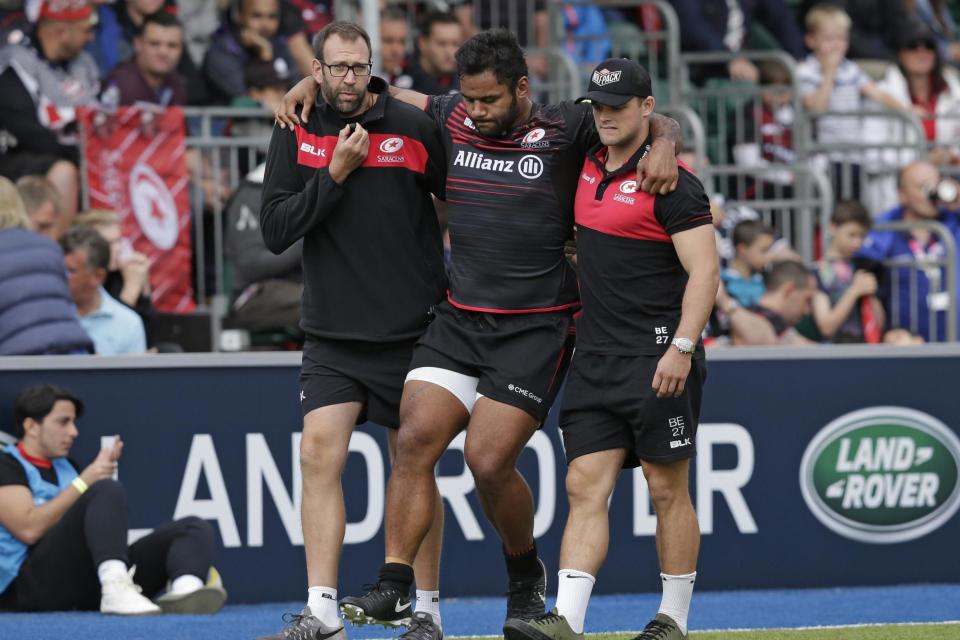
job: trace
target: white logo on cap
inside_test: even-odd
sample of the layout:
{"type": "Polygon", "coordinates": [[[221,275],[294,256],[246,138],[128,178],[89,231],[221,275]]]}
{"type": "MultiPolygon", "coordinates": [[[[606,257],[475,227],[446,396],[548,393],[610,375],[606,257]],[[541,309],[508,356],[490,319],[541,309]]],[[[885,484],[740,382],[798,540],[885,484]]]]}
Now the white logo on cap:
{"type": "Polygon", "coordinates": [[[620,80],[622,74],[622,70],[614,71],[609,71],[608,68],[593,72],[592,81],[593,83],[600,87],[617,82],[620,80]]]}
{"type": "Polygon", "coordinates": [[[383,141],[380,145],[380,150],[384,153],[395,153],[403,147],[404,143],[403,139],[398,137],[392,137],[383,141]]]}

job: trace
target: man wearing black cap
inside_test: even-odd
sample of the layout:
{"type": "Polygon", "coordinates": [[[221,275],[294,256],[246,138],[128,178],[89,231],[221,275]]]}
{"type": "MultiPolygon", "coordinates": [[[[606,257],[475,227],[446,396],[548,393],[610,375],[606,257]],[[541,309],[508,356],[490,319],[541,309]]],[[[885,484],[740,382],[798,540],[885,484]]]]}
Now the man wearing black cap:
{"type": "Polygon", "coordinates": [[[664,594],[659,611],[636,640],[678,640],[687,638],[687,614],[692,593],[699,545],[699,528],[688,490],[689,460],[693,455],[705,371],[703,347],[698,342],[718,290],[719,270],[709,204],[701,182],[680,162],[678,190],[666,195],[650,195],[637,189],[635,167],[651,148],[648,119],[655,106],[649,73],[635,62],[620,59],[603,61],[593,72],[589,92],[581,100],[590,101],[601,144],[590,151],[581,171],[575,203],[580,288],[583,308],[560,421],[569,468],[566,482],[570,510],[561,548],[557,609],[533,621],[509,620],[504,630],[508,640],[570,640],[583,637],[583,625],[590,594],[608,547],[607,503],[621,469],[642,465],[658,520],[656,539],[664,594]]]}

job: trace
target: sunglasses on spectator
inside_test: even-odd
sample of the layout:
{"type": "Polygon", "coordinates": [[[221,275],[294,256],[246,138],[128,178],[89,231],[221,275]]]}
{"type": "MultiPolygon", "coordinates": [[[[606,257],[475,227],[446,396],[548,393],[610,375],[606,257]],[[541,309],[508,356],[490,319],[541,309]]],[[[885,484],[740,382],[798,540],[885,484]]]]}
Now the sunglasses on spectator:
{"type": "Polygon", "coordinates": [[[908,50],[915,50],[921,48],[932,51],[936,50],[935,44],[925,40],[919,40],[907,44],[904,48],[908,50]]]}
{"type": "Polygon", "coordinates": [[[333,77],[345,77],[349,71],[353,72],[355,76],[362,77],[370,75],[372,68],[372,63],[360,63],[351,65],[347,64],[328,64],[320,62],[327,68],[333,77]]]}

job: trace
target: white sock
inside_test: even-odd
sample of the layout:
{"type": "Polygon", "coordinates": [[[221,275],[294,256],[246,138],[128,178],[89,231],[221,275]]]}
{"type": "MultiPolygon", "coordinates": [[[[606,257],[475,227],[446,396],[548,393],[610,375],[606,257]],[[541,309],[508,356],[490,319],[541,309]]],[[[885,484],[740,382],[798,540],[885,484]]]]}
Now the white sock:
{"type": "Polygon", "coordinates": [[[558,594],[556,604],[557,613],[564,616],[574,633],[583,633],[584,621],[593,586],[596,580],[594,576],[584,572],[568,569],[561,569],[558,573],[559,579],[558,594]]]}
{"type": "Polygon", "coordinates": [[[683,575],[669,575],[661,573],[663,591],[661,603],[658,612],[667,615],[676,622],[682,633],[687,634],[687,623],[689,608],[696,576],[696,572],[683,575]]]}
{"type": "Polygon", "coordinates": [[[114,579],[121,578],[127,575],[128,571],[126,564],[122,560],[113,559],[104,561],[98,565],[97,570],[98,578],[101,584],[109,580],[114,579]]]}
{"type": "Polygon", "coordinates": [[[172,581],[169,593],[174,594],[186,594],[195,592],[204,586],[204,581],[197,576],[189,575],[181,575],[172,581]]]}
{"type": "Polygon", "coordinates": [[[321,586],[313,586],[308,588],[308,600],[307,604],[313,616],[319,619],[324,625],[331,626],[337,626],[342,624],[338,615],[337,598],[337,590],[333,588],[321,586]]]}
{"type": "Polygon", "coordinates": [[[438,627],[442,627],[440,609],[440,591],[427,591],[416,589],[416,604],[415,611],[429,613],[433,618],[434,622],[438,627]]]}

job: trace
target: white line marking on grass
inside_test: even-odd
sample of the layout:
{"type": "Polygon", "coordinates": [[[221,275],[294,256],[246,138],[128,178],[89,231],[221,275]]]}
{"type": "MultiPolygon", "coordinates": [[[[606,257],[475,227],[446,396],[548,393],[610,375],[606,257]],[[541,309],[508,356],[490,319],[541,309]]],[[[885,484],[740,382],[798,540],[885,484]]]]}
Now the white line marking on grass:
{"type": "MultiPolygon", "coordinates": [[[[828,625],[789,627],[759,628],[708,629],[691,629],[692,632],[703,633],[734,632],[778,631],[847,629],[892,626],[906,627],[913,626],[954,625],[960,625],[960,620],[948,620],[946,621],[906,622],[876,623],[864,623],[844,625],[828,625]]],[[[622,633],[630,633],[632,632],[626,631],[622,633]]],[[[619,632],[609,632],[612,633],[621,633],[619,632]]]]}
{"type": "MultiPolygon", "coordinates": [[[[945,625],[960,625],[960,620],[945,620],[947,621],[924,622],[878,623],[867,623],[844,625],[834,625],[787,627],[759,628],[711,629],[691,629],[691,633],[742,633],[762,631],[790,631],[844,629],[891,626],[898,627],[945,625]]],[[[444,637],[452,640],[466,638],[502,638],[502,635],[452,635],[444,637]]],[[[640,630],[616,630],[614,631],[593,632],[586,634],[589,636],[603,634],[637,634],[640,630]]],[[[396,640],[393,638],[385,638],[377,640],[396,640]]]]}

